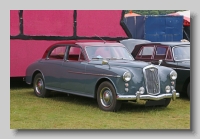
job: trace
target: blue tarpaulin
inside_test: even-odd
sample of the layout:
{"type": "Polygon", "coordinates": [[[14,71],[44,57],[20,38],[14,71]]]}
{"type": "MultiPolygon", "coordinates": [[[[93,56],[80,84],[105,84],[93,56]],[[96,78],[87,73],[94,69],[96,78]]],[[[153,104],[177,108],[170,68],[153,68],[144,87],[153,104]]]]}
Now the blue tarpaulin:
{"type": "Polygon", "coordinates": [[[179,40],[183,39],[183,17],[181,16],[131,16],[133,17],[128,17],[124,18],[124,21],[128,29],[132,35],[132,38],[137,39],[143,39],[155,42],[158,41],[181,41],[179,40]]]}

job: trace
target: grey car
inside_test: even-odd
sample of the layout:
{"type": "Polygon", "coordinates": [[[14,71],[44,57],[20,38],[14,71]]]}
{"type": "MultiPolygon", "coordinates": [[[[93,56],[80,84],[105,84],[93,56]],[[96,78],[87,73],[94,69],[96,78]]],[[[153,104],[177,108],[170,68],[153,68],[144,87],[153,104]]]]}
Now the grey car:
{"type": "Polygon", "coordinates": [[[27,67],[25,82],[33,85],[35,96],[41,97],[45,97],[49,96],[51,90],[93,98],[98,100],[97,101],[99,108],[105,111],[116,111],[120,109],[122,102],[129,101],[139,102],[140,100],[144,100],[147,105],[159,105],[166,107],[169,105],[171,100],[175,100],[180,95],[175,90],[177,74],[175,70],[167,67],[152,64],[147,62],[135,61],[134,59],[124,45],[116,42],[86,41],[82,40],[76,41],[70,40],[72,41],[65,41],[51,45],[44,53],[43,57],[27,67]]]}

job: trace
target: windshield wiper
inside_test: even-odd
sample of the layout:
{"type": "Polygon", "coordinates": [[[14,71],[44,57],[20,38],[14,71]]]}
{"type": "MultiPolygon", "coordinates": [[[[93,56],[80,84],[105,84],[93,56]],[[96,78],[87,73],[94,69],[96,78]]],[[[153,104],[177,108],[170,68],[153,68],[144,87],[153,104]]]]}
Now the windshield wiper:
{"type": "Polygon", "coordinates": [[[96,60],[100,59],[104,59],[102,58],[94,57],[91,59],[98,59],[96,60]]]}
{"type": "Polygon", "coordinates": [[[112,58],[107,58],[105,59],[113,60],[118,59],[116,57],[110,57],[112,58]]]}
{"type": "Polygon", "coordinates": [[[124,60],[129,60],[131,59],[123,58],[119,58],[117,59],[124,60]]]}

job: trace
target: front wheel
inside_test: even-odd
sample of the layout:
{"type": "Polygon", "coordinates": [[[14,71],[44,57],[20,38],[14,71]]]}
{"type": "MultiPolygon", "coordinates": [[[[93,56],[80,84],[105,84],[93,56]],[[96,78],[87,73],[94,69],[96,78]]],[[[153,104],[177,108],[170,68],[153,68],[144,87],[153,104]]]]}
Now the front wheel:
{"type": "Polygon", "coordinates": [[[45,83],[43,77],[41,73],[39,73],[34,77],[33,86],[34,92],[36,96],[41,97],[48,97],[49,95],[49,91],[45,89],[45,83]]]}
{"type": "Polygon", "coordinates": [[[99,87],[98,86],[97,95],[97,101],[100,108],[101,109],[105,111],[118,111],[120,109],[121,105],[121,101],[116,100],[116,92],[113,86],[110,82],[106,81],[102,83],[101,83],[99,87]]]}

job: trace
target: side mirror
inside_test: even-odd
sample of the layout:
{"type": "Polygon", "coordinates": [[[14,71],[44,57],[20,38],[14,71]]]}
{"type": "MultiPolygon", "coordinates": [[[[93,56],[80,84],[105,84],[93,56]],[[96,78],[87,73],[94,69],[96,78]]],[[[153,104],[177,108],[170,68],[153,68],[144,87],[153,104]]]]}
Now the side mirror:
{"type": "Polygon", "coordinates": [[[159,66],[160,66],[163,60],[159,60],[158,64],[159,62],[159,66]]]}
{"type": "Polygon", "coordinates": [[[110,70],[110,66],[108,61],[104,59],[103,61],[102,59],[102,65],[108,65],[110,70]]]}
{"type": "Polygon", "coordinates": [[[108,63],[108,61],[104,59],[103,61],[102,59],[102,65],[107,65],[108,63]]]}

